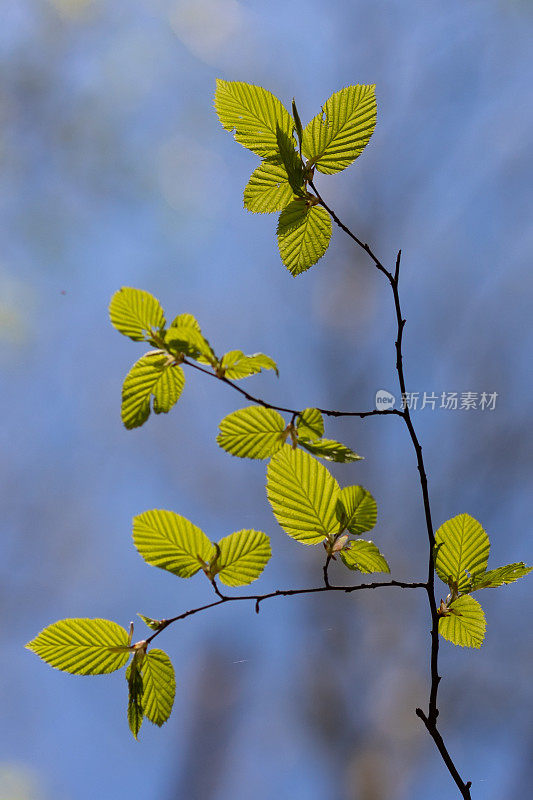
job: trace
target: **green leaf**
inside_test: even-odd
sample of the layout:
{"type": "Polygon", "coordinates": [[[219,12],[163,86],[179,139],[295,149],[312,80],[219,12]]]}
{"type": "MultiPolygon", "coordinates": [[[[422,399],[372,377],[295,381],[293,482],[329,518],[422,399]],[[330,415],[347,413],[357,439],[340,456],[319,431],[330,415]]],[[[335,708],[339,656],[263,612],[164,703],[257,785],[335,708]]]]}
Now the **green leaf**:
{"type": "Polygon", "coordinates": [[[141,670],[141,665],[144,659],[144,651],[137,651],[126,671],[126,677],[128,684],[128,705],[127,714],[129,727],[135,739],[137,739],[143,720],[143,680],[141,670]]]}
{"type": "Polygon", "coordinates": [[[214,555],[214,547],[203,531],[194,525],[187,519],[171,511],[154,509],[142,513],[133,519],[133,540],[136,548],[140,554],[149,564],[171,572],[179,577],[188,578],[195,574],[201,567],[203,562],[208,563],[214,555]]]}
{"type": "Polygon", "coordinates": [[[142,621],[152,630],[157,631],[161,626],[163,620],[156,620],[152,618],[146,616],[138,612],[137,611],[137,616],[139,616],[142,621]]]}
{"type": "Polygon", "coordinates": [[[299,438],[299,444],[311,453],[326,460],[341,463],[348,463],[364,459],[348,447],[334,440],[326,439],[321,439],[313,441],[303,438],[299,438]]]}
{"type": "Polygon", "coordinates": [[[230,454],[242,458],[264,459],[276,453],[284,444],[285,420],[274,410],[256,406],[250,406],[231,413],[221,421],[216,443],[230,454]]]}
{"type": "Polygon", "coordinates": [[[270,92],[261,87],[242,82],[217,79],[217,86],[215,94],[215,108],[220,121],[225,129],[234,132],[234,139],[263,158],[278,154],[276,131],[277,125],[290,136],[294,122],[280,101],[270,92]]]}
{"type": "Polygon", "coordinates": [[[231,534],[221,539],[218,544],[220,552],[216,565],[216,569],[221,581],[228,586],[241,586],[249,584],[258,578],[271,557],[271,550],[269,538],[265,533],[253,530],[243,530],[231,534]]]}
{"type": "Polygon", "coordinates": [[[435,568],[439,578],[451,588],[455,585],[459,593],[468,592],[471,584],[471,577],[486,570],[490,547],[489,539],[479,522],[467,514],[461,514],[443,523],[435,534],[435,568]]]}
{"type": "Polygon", "coordinates": [[[165,344],[174,352],[183,354],[201,362],[201,363],[216,364],[217,360],[213,350],[208,342],[197,327],[192,324],[173,325],[168,330],[165,335],[165,344]]]}
{"type": "Polygon", "coordinates": [[[387,562],[376,546],[372,541],[357,540],[351,542],[348,548],[340,551],[339,555],[344,563],[349,569],[359,571],[366,574],[377,572],[384,572],[389,573],[390,569],[387,562]]]}
{"type": "Polygon", "coordinates": [[[475,591],[484,588],[494,588],[505,584],[509,584],[530,573],[533,569],[533,567],[529,567],[522,562],[518,562],[500,567],[492,570],[476,574],[473,579],[472,585],[469,591],[475,591]]]}
{"type": "Polygon", "coordinates": [[[338,532],[339,528],[335,512],[336,502],[339,492],[339,487],[336,481],[325,467],[306,453],[287,446],[273,456],[267,470],[267,495],[277,521],[288,535],[306,544],[317,544],[329,536],[338,532]]]}
{"type": "Polygon", "coordinates": [[[439,633],[446,639],[456,645],[467,647],[479,648],[483,642],[486,628],[486,623],[483,610],[479,603],[469,595],[462,595],[447,607],[453,612],[448,616],[441,616],[439,620],[439,633]]]}
{"type": "Polygon", "coordinates": [[[122,390],[122,405],[121,412],[122,420],[126,428],[130,429],[141,426],[149,417],[151,396],[154,396],[154,413],[168,412],[179,399],[185,383],[185,378],[182,368],[173,363],[172,356],[161,350],[154,350],[146,354],[135,363],[125,378],[122,390]]]}
{"type": "Polygon", "coordinates": [[[141,669],[143,685],[143,698],[144,716],[154,724],[160,727],[165,723],[170,716],[172,710],[175,694],[175,674],[173,666],[167,654],[159,649],[152,649],[147,652],[142,662],[141,669]]]}
{"type": "Polygon", "coordinates": [[[323,436],[324,430],[324,423],[322,415],[316,408],[306,408],[299,414],[297,424],[297,430],[298,436],[311,441],[315,441],[323,436]]]}
{"type": "Polygon", "coordinates": [[[336,511],[338,519],[343,528],[355,535],[371,530],[375,526],[377,519],[377,506],[376,502],[372,496],[367,490],[360,486],[349,486],[343,488],[339,494],[336,511]]]}
{"type": "Polygon", "coordinates": [[[127,648],[129,643],[128,632],[117,623],[104,619],[70,618],[58,621],[46,627],[31,641],[26,646],[52,667],[72,674],[85,675],[107,674],[119,669],[125,665],[130,655],[128,649],[114,651],[110,648],[127,648]]]}
{"type": "Polygon", "coordinates": [[[282,212],[279,218],[277,230],[279,252],[283,263],[293,276],[297,275],[308,269],[322,257],[328,248],[332,230],[330,215],[321,207],[317,205],[308,206],[305,200],[298,199],[292,201],[282,212]]]}
{"type": "Polygon", "coordinates": [[[303,131],[303,153],[321,173],[332,174],[347,168],[359,156],[367,144],[375,128],[376,116],[375,85],[356,85],[347,87],[335,93],[327,100],[320,113],[311,120],[303,131]]]}
{"type": "Polygon", "coordinates": [[[223,373],[227,378],[235,380],[259,373],[263,369],[272,369],[278,374],[277,366],[275,361],[265,354],[259,353],[248,356],[239,350],[233,350],[225,354],[221,361],[221,366],[223,373]]]}
{"type": "Polygon", "coordinates": [[[248,210],[255,213],[270,213],[284,209],[293,198],[293,193],[285,167],[275,161],[263,161],[253,172],[244,191],[244,207],[248,210]]]}
{"type": "Polygon", "coordinates": [[[129,287],[123,287],[113,295],[110,302],[109,311],[111,323],[119,332],[135,341],[149,340],[162,329],[165,323],[164,312],[157,299],[148,292],[129,287]]]}
{"type": "Polygon", "coordinates": [[[289,135],[278,127],[276,133],[279,153],[287,174],[289,183],[295,195],[305,197],[304,186],[304,169],[301,158],[295,149],[295,142],[292,135],[289,135]]]}
{"type": "Polygon", "coordinates": [[[298,139],[300,147],[301,149],[303,138],[303,130],[302,125],[298,111],[296,105],[295,100],[293,97],[292,106],[292,111],[294,122],[294,128],[296,132],[298,139]]]}
{"type": "Polygon", "coordinates": [[[172,322],[170,327],[192,327],[199,331],[201,331],[200,325],[194,315],[188,313],[184,313],[177,316],[172,322]]]}

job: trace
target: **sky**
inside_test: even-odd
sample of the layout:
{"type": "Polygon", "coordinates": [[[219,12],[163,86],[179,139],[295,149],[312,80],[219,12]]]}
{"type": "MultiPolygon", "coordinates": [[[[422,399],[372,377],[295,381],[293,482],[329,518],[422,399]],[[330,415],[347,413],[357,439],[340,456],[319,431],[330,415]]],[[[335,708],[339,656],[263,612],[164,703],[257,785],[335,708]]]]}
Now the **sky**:
{"type": "MultiPolygon", "coordinates": [[[[245,212],[241,193],[258,160],[221,128],[212,106],[216,77],[260,84],[289,104],[295,96],[304,125],[335,90],[356,83],[376,83],[379,119],[371,142],[353,166],[338,176],[319,176],[318,187],[330,206],[389,265],[402,248],[401,294],[405,316],[404,361],[409,392],[497,393],[494,410],[413,409],[427,467],[435,525],[465,511],[481,521],[492,541],[490,566],[532,559],[528,398],[531,394],[531,230],[527,213],[531,176],[531,3],[525,2],[451,0],[442,7],[415,0],[252,2],[229,0],[22,0],[3,9],[1,30],[0,365],[4,382],[0,465],[3,490],[0,602],[5,657],[0,687],[4,723],[0,735],[0,800],[88,800],[96,795],[121,800],[140,790],[146,800],[269,800],[273,796],[311,800],[449,800],[455,789],[413,710],[428,697],[427,607],[423,597],[395,591],[266,602],[259,617],[246,605],[214,609],[170,628],[158,641],[174,661],[178,688],[172,718],[161,730],[146,724],[137,743],[127,729],[124,674],[88,679],[53,672],[22,646],[44,626],[66,616],[108,617],[126,626],[138,611],[160,619],[209,601],[211,594],[199,575],[186,582],[144,564],[131,543],[131,517],[150,508],[169,508],[191,519],[213,539],[248,526],[266,531],[275,554],[256,591],[319,582],[322,557],[290,540],[275,522],[265,496],[265,462],[240,461],[224,453],[215,442],[220,419],[243,404],[239,395],[194,372],[176,408],[133,432],[120,423],[120,382],[143,348],[118,335],[108,322],[108,299],[125,284],[157,295],[169,316],[193,312],[216,349],[267,353],[277,360],[280,374],[247,378],[246,389],[270,402],[291,407],[373,408],[376,390],[396,392],[394,310],[386,281],[337,229],[327,254],[312,270],[294,279],[280,263],[273,216],[245,212]]],[[[441,646],[441,726],[460,770],[485,800],[511,800],[531,786],[531,627],[527,623],[532,584],[526,580],[480,597],[487,617],[487,639],[479,652],[441,646]]],[[[342,485],[359,483],[372,491],[380,509],[374,538],[399,580],[424,577],[428,557],[414,453],[399,419],[328,421],[325,434],[351,445],[366,460],[332,470],[342,485]]]]}

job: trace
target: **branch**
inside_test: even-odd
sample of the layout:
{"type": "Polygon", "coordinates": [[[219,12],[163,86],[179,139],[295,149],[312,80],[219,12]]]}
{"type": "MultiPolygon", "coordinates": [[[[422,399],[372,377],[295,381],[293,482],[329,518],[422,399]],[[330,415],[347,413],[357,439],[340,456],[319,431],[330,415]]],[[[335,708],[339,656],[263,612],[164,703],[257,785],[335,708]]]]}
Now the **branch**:
{"type": "Polygon", "coordinates": [[[393,580],[386,582],[376,582],[359,584],[354,586],[333,586],[329,584],[318,587],[299,589],[277,590],[268,593],[233,596],[223,595],[220,590],[213,579],[212,584],[219,599],[208,604],[189,610],[169,619],[161,620],[161,624],[158,630],[145,640],[148,645],[164,630],[172,624],[203,611],[226,603],[242,601],[250,601],[255,603],[255,611],[259,614],[260,604],[268,599],[280,597],[289,597],[308,594],[328,592],[342,592],[347,594],[362,590],[389,587],[395,587],[412,589],[419,588],[427,589],[427,584],[423,582],[405,582],[393,580]]]}
{"type": "MultiPolygon", "coordinates": [[[[219,375],[184,358],[180,363],[191,367],[211,377],[221,381],[229,386],[242,395],[251,402],[266,408],[289,414],[296,418],[300,413],[302,409],[294,409],[271,404],[251,394],[226,377],[219,375]]],[[[354,417],[363,418],[374,416],[394,415],[403,417],[404,413],[403,411],[393,409],[379,410],[374,410],[361,412],[353,411],[343,411],[318,408],[316,409],[325,416],[336,417],[354,417]]]]}
{"type": "MultiPolygon", "coordinates": [[[[417,715],[423,720],[428,732],[433,739],[447,768],[465,800],[471,800],[470,788],[471,782],[464,782],[446,748],[442,737],[437,728],[437,718],[439,713],[437,699],[439,685],[441,678],[438,673],[439,633],[438,629],[439,621],[435,596],[434,555],[435,541],[432,520],[427,477],[421,448],[411,417],[409,408],[405,406],[401,415],[407,427],[415,453],[420,482],[429,548],[428,578],[425,585],[430,609],[431,619],[430,691],[427,716],[420,708],[416,710],[417,715]]],[[[336,223],[352,240],[368,254],[379,271],[385,275],[392,289],[397,327],[395,346],[396,354],[396,369],[402,397],[406,394],[402,349],[403,333],[406,322],[402,314],[399,292],[401,249],[397,255],[394,272],[386,268],[373,252],[369,246],[361,240],[340,220],[332,209],[324,201],[313,182],[308,181],[320,203],[336,223]]]]}

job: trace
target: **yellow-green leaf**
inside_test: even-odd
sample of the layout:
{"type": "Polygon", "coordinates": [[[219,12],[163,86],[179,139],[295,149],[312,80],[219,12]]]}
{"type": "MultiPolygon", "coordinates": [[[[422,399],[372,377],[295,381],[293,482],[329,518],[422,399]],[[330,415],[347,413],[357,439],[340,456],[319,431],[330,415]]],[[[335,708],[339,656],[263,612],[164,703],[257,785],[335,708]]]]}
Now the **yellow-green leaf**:
{"type": "Polygon", "coordinates": [[[459,597],[448,607],[451,612],[449,616],[441,616],[439,620],[439,633],[446,639],[456,645],[467,647],[480,648],[485,636],[486,623],[483,609],[475,599],[466,594],[459,597]]]}
{"type": "Polygon", "coordinates": [[[372,496],[367,490],[360,486],[349,486],[344,488],[340,491],[337,503],[337,517],[343,528],[356,535],[370,530],[375,526],[377,519],[377,506],[376,502],[372,496]]]}
{"type": "Polygon", "coordinates": [[[275,162],[263,161],[253,172],[244,191],[244,207],[248,210],[255,213],[269,213],[280,211],[288,205],[293,198],[293,191],[290,185],[285,167],[281,164],[275,162]]]}
{"type": "Polygon", "coordinates": [[[234,380],[241,379],[260,372],[264,369],[272,369],[278,374],[276,362],[268,356],[262,353],[258,353],[247,356],[241,350],[234,350],[228,352],[222,357],[220,365],[224,375],[228,378],[234,380]]]}
{"type": "Polygon", "coordinates": [[[509,584],[530,573],[533,569],[522,562],[518,562],[500,567],[495,569],[479,573],[474,576],[471,591],[475,591],[484,588],[494,588],[505,584],[509,584]]]}
{"type": "Polygon", "coordinates": [[[384,572],[389,573],[390,569],[387,562],[376,546],[372,541],[358,540],[351,542],[348,548],[341,550],[339,554],[342,560],[347,567],[352,570],[356,570],[366,574],[377,572],[384,572]]]}
{"type": "Polygon", "coordinates": [[[320,439],[312,441],[303,437],[298,439],[300,445],[314,455],[329,461],[340,463],[349,463],[364,459],[348,447],[334,440],[326,439],[320,439]]]}
{"type": "Polygon", "coordinates": [[[244,146],[262,157],[278,155],[276,132],[278,126],[289,135],[292,135],[293,120],[278,98],[268,91],[261,87],[242,82],[217,79],[217,85],[215,95],[215,108],[220,121],[225,129],[234,132],[234,138],[244,146]]]}
{"type": "Polygon", "coordinates": [[[243,458],[264,459],[276,453],[284,444],[285,421],[277,411],[257,406],[250,406],[231,413],[221,421],[217,438],[217,444],[231,454],[243,458]]]}
{"type": "Polygon", "coordinates": [[[104,619],[70,618],[58,621],[46,627],[31,641],[26,646],[52,667],[73,674],[84,675],[107,674],[123,667],[131,654],[127,649],[129,643],[128,632],[117,623],[104,619]],[[114,648],[120,648],[117,652],[114,648]]]}
{"type": "Polygon", "coordinates": [[[172,362],[172,357],[159,349],[146,354],[135,363],[124,380],[122,391],[122,403],[121,412],[122,420],[126,428],[130,429],[141,426],[149,417],[151,396],[154,395],[154,413],[167,413],[179,399],[185,383],[185,378],[182,368],[172,362]]]}
{"type": "Polygon", "coordinates": [[[167,654],[159,649],[152,649],[147,652],[142,662],[141,671],[143,682],[143,702],[144,716],[154,724],[160,727],[166,722],[171,713],[175,695],[175,674],[173,666],[167,654]]]}
{"type": "Polygon", "coordinates": [[[149,564],[164,569],[184,578],[192,577],[201,567],[203,562],[208,563],[214,555],[214,547],[203,531],[194,525],[187,519],[171,511],[152,509],[133,518],[133,541],[139,553],[149,564]]]}
{"type": "Polygon", "coordinates": [[[228,586],[241,586],[249,584],[258,578],[271,557],[271,550],[269,538],[265,533],[253,530],[242,530],[231,534],[221,539],[218,544],[220,552],[216,565],[217,572],[222,582],[228,586]]]}
{"type": "Polygon", "coordinates": [[[137,651],[126,671],[126,679],[128,683],[128,703],[127,714],[129,727],[135,739],[137,739],[143,720],[143,680],[141,672],[141,665],[144,655],[144,651],[137,651]]]}
{"type": "Polygon", "coordinates": [[[332,230],[330,215],[321,207],[317,205],[308,206],[305,200],[296,198],[282,212],[279,218],[277,230],[278,244],[280,255],[283,262],[292,275],[297,275],[308,269],[322,257],[328,248],[332,230]]]}
{"type": "Polygon", "coordinates": [[[112,324],[118,331],[136,341],[149,340],[162,329],[165,323],[164,312],[157,299],[151,294],[145,291],[129,287],[123,287],[112,296],[109,308],[110,319],[112,324]]]}
{"type": "Polygon", "coordinates": [[[325,467],[305,452],[286,446],[271,458],[267,473],[267,495],[275,517],[283,529],[292,537],[306,544],[317,544],[329,536],[338,532],[339,526],[335,512],[336,502],[339,492],[339,487],[336,481],[325,467]]]}
{"type": "Polygon", "coordinates": [[[297,430],[298,436],[311,441],[315,441],[323,436],[324,430],[324,423],[322,415],[316,408],[306,408],[299,414],[297,424],[297,430]]]}
{"type": "Polygon", "coordinates": [[[490,548],[489,538],[479,522],[467,514],[461,514],[443,523],[435,534],[435,569],[440,579],[451,587],[455,587],[460,593],[469,591],[473,576],[486,570],[490,548]]]}
{"type": "Polygon", "coordinates": [[[214,364],[218,361],[209,343],[202,334],[199,328],[192,324],[174,324],[176,320],[166,333],[165,338],[165,343],[172,352],[181,353],[203,363],[214,364]]]}
{"type": "Polygon", "coordinates": [[[359,156],[367,144],[375,128],[376,116],[375,85],[357,85],[346,87],[332,95],[323,106],[322,111],[311,120],[303,131],[303,152],[310,161],[321,173],[332,174],[347,168],[359,156]]]}

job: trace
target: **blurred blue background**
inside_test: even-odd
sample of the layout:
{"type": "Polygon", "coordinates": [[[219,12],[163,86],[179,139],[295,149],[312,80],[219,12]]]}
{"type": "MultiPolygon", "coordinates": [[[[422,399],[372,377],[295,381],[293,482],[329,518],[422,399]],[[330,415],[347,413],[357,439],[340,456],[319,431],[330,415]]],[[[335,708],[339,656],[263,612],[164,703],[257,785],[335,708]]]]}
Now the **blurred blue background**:
{"type": "MultiPolygon", "coordinates": [[[[387,264],[402,247],[406,375],[411,391],[498,392],[494,411],[417,410],[415,419],[429,471],[435,525],[465,510],[482,521],[492,540],[491,565],[532,559],[529,442],[531,390],[531,229],[527,212],[531,181],[531,4],[523,0],[450,0],[442,5],[413,0],[252,2],[223,0],[23,0],[3,4],[1,30],[1,156],[0,353],[3,387],[1,483],[3,488],[0,602],[2,633],[0,800],[122,800],[137,792],[146,800],[293,800],[448,800],[458,794],[413,709],[428,702],[428,619],[424,593],[389,591],[265,602],[258,617],[251,606],[218,608],[172,627],[158,640],[176,664],[177,692],[173,716],[161,731],[146,723],[137,744],[127,730],[124,674],[85,680],[50,670],[22,646],[49,622],[67,616],[104,616],[126,625],[137,611],[159,618],[208,602],[211,595],[201,576],[186,582],[145,565],[131,545],[131,516],[152,507],[170,508],[190,518],[214,539],[245,526],[263,529],[272,537],[274,557],[256,589],[311,585],[320,579],[320,548],[303,548],[283,534],[269,510],[264,491],[265,463],[234,460],[215,445],[217,422],[241,404],[239,395],[192,371],[177,409],[131,433],[120,426],[120,380],[143,348],[116,334],[107,320],[108,299],[121,284],[144,288],[160,298],[169,316],[193,312],[218,350],[264,351],[277,359],[281,373],[248,379],[246,388],[272,402],[297,407],[372,408],[376,389],[396,390],[390,289],[368,260],[335,230],[329,253],[308,273],[294,280],[278,261],[274,216],[251,215],[242,209],[242,189],[258,160],[223,131],[212,108],[215,77],[263,84],[288,104],[296,96],[304,125],[333,91],[352,83],[377,83],[378,125],[370,144],[353,167],[336,177],[317,176],[323,196],[387,264]]],[[[442,644],[441,725],[452,753],[479,800],[524,798],[532,784],[531,581],[481,595],[489,628],[480,652],[442,644]]],[[[333,470],[342,483],[361,483],[373,492],[381,512],[373,538],[389,558],[396,579],[425,577],[427,549],[414,455],[399,419],[329,421],[326,433],[353,446],[366,460],[333,470]]]]}

